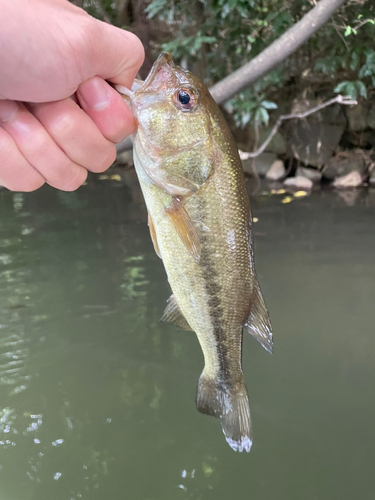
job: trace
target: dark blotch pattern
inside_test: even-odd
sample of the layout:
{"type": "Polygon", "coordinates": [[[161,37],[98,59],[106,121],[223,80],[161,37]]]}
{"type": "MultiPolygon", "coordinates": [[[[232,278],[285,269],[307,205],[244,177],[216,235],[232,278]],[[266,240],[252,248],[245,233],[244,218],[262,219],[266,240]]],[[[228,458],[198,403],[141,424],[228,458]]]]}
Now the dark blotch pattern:
{"type": "Polygon", "coordinates": [[[217,281],[218,275],[215,268],[208,249],[209,247],[206,235],[202,234],[200,236],[201,246],[200,266],[202,270],[205,281],[205,286],[207,294],[209,298],[208,301],[212,323],[214,336],[217,344],[219,364],[220,364],[220,374],[223,383],[226,387],[230,386],[230,375],[228,359],[228,348],[226,344],[226,337],[223,328],[223,308],[221,307],[219,298],[222,291],[220,286],[217,281]]]}

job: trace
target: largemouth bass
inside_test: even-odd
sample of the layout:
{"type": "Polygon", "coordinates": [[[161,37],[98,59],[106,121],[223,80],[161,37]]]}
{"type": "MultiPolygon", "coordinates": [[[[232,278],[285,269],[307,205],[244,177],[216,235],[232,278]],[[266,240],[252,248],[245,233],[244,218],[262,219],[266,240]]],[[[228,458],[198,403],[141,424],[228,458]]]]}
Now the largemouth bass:
{"type": "Polygon", "coordinates": [[[205,364],[197,387],[196,406],[199,411],[219,418],[227,442],[236,451],[251,451],[252,437],[249,402],[242,369],[242,333],[244,329],[254,336],[270,353],[273,348],[271,328],[268,314],[255,273],[252,240],[250,207],[242,168],[237,149],[225,120],[205,85],[191,73],[173,64],[170,54],[165,53],[158,58],[145,81],[133,92],[117,87],[129,104],[138,124],[134,138],[134,162],[148,210],[150,231],[156,252],[163,261],[173,294],[170,298],[162,319],[196,333],[203,352],[205,364]]]}

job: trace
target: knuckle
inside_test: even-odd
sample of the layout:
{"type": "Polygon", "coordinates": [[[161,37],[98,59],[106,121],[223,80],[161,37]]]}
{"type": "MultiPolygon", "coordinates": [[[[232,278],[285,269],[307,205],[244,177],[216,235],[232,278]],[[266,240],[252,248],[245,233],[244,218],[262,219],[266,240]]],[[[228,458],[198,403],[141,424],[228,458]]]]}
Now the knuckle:
{"type": "Polygon", "coordinates": [[[116,149],[115,145],[113,145],[107,148],[106,148],[103,154],[96,157],[94,162],[91,165],[89,169],[93,172],[98,173],[104,172],[106,170],[113,164],[116,158],[116,149]]]}
{"type": "Polygon", "coordinates": [[[11,191],[24,192],[31,192],[36,190],[43,186],[45,182],[44,178],[36,172],[31,171],[29,172],[23,172],[24,175],[20,175],[16,178],[10,179],[4,183],[5,187],[11,191]]]}
{"type": "Polygon", "coordinates": [[[87,178],[88,173],[86,169],[82,167],[76,167],[76,168],[73,174],[64,182],[58,188],[64,191],[69,191],[69,192],[77,190],[85,181],[87,178]]]}
{"type": "Polygon", "coordinates": [[[45,180],[29,163],[20,153],[13,139],[0,127],[0,148],[2,160],[1,165],[1,169],[0,184],[12,191],[29,192],[39,189],[45,182],[45,180]]]}
{"type": "Polygon", "coordinates": [[[132,41],[133,51],[135,58],[135,65],[139,67],[143,64],[145,57],[145,50],[143,45],[141,41],[137,36],[130,32],[129,33],[130,37],[131,36],[132,41]]]}
{"type": "Polygon", "coordinates": [[[29,192],[37,190],[45,184],[45,179],[40,175],[36,175],[30,180],[23,190],[25,192],[29,192]]]}
{"type": "Polygon", "coordinates": [[[56,117],[50,125],[50,132],[53,136],[64,137],[74,133],[75,127],[75,122],[73,118],[70,114],[66,112],[62,112],[56,117]]]}
{"type": "Polygon", "coordinates": [[[17,153],[17,148],[14,147],[14,141],[12,137],[0,126],[0,150],[4,158],[9,158],[9,154],[13,156],[16,151],[17,153]]]}
{"type": "Polygon", "coordinates": [[[129,31],[125,31],[121,34],[126,38],[126,44],[129,48],[127,55],[127,61],[128,65],[140,68],[144,61],[145,55],[145,49],[141,41],[138,36],[133,33],[129,31]]]}
{"type": "Polygon", "coordinates": [[[27,155],[31,158],[37,157],[38,158],[42,157],[47,156],[51,149],[52,142],[49,137],[44,130],[37,130],[33,132],[33,140],[28,143],[27,148],[27,155]]]}

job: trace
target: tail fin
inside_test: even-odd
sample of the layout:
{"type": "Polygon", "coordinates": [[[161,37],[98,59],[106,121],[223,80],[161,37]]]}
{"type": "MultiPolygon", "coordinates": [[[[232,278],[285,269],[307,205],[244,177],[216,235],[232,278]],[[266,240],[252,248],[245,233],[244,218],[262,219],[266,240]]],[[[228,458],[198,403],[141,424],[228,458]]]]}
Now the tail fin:
{"type": "Polygon", "coordinates": [[[220,419],[224,435],[229,445],[233,450],[241,452],[244,451],[249,452],[252,445],[252,435],[250,413],[247,391],[243,381],[231,387],[206,377],[203,372],[200,377],[197,390],[196,401],[196,408],[202,413],[210,415],[220,419]]]}

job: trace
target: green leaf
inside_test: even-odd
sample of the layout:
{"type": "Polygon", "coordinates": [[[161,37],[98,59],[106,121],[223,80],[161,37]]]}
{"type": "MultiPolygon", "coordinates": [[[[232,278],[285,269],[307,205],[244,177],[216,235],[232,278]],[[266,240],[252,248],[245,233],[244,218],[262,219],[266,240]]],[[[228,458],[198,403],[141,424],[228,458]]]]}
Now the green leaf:
{"type": "Polygon", "coordinates": [[[358,80],[355,82],[354,82],[359,92],[360,96],[364,98],[365,99],[367,99],[367,90],[365,85],[362,81],[358,80]]]}
{"type": "Polygon", "coordinates": [[[331,75],[335,73],[337,69],[338,58],[334,57],[329,57],[331,58],[324,58],[318,59],[315,65],[315,69],[316,71],[320,71],[324,74],[327,75],[331,75]]]}
{"type": "Polygon", "coordinates": [[[348,95],[354,100],[356,100],[358,95],[357,88],[357,87],[354,82],[348,81],[344,81],[339,84],[335,87],[334,92],[339,93],[345,93],[343,94],[348,95]]]}
{"type": "Polygon", "coordinates": [[[167,3],[167,0],[154,0],[145,8],[145,12],[147,12],[150,19],[157,15],[160,11],[164,9],[167,3]]]}
{"type": "Polygon", "coordinates": [[[351,34],[352,30],[351,26],[347,26],[344,34],[345,37],[349,36],[351,34]]]}
{"type": "Polygon", "coordinates": [[[344,81],[340,83],[334,88],[334,92],[336,93],[340,93],[346,90],[346,85],[351,82],[344,81]]]}
{"type": "Polygon", "coordinates": [[[240,122],[243,129],[250,121],[252,116],[252,115],[251,111],[246,113],[243,113],[241,116],[241,122],[240,122]]]}
{"type": "Polygon", "coordinates": [[[264,100],[263,102],[262,100],[261,106],[262,106],[267,109],[276,109],[278,108],[277,104],[271,101],[264,100]]]}
{"type": "Polygon", "coordinates": [[[260,125],[263,124],[267,126],[269,122],[269,114],[267,110],[263,107],[261,106],[257,108],[255,115],[255,121],[257,121],[260,125]]]}

